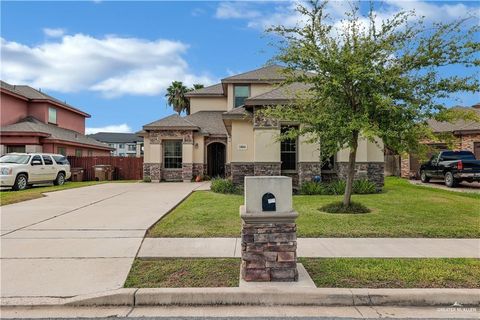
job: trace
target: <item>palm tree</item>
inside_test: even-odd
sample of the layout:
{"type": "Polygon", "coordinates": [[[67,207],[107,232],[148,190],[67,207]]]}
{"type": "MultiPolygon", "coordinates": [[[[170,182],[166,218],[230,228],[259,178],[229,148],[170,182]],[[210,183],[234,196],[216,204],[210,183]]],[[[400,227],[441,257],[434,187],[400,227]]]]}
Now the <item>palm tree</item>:
{"type": "Polygon", "coordinates": [[[192,88],[188,88],[180,81],[173,81],[171,85],[167,88],[167,92],[166,96],[168,105],[172,106],[175,111],[180,115],[184,110],[188,116],[190,113],[190,109],[189,100],[185,96],[186,93],[191,91],[200,89],[205,86],[202,84],[194,84],[192,88]]]}
{"type": "Polygon", "coordinates": [[[171,85],[167,88],[167,92],[166,96],[168,105],[172,106],[175,111],[180,115],[182,111],[186,111],[187,114],[189,114],[189,102],[185,95],[189,90],[181,81],[173,81],[171,85]]]}

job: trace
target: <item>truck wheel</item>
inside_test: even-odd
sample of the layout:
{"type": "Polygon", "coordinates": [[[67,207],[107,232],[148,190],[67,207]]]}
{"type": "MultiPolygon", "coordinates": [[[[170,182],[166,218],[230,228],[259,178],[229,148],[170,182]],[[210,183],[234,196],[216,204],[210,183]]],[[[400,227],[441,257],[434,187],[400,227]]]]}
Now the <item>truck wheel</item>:
{"type": "Polygon", "coordinates": [[[63,185],[65,182],[65,174],[61,172],[57,174],[57,176],[53,183],[55,184],[53,185],[63,185]]]}
{"type": "Polygon", "coordinates": [[[454,178],[452,173],[451,172],[447,172],[446,174],[445,172],[445,178],[444,176],[445,184],[446,186],[452,188],[456,186],[457,184],[457,183],[454,178]]]}
{"type": "Polygon", "coordinates": [[[28,184],[28,179],[26,175],[24,174],[21,174],[17,175],[15,182],[12,189],[16,191],[23,190],[24,190],[27,188],[28,184]]]}
{"type": "Polygon", "coordinates": [[[421,181],[424,183],[428,183],[430,180],[431,179],[427,176],[425,171],[423,169],[420,174],[421,181]]]}

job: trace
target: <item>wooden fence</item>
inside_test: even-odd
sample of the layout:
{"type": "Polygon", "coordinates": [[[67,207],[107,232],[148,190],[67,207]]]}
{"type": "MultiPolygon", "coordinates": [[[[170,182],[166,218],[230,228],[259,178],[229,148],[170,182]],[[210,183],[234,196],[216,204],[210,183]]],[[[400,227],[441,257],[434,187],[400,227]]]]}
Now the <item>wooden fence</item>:
{"type": "Polygon", "coordinates": [[[68,156],[68,159],[72,168],[84,168],[83,179],[85,181],[95,180],[93,165],[111,165],[113,169],[113,180],[139,180],[143,179],[143,157],[138,158],[130,157],[92,156],[80,157],[72,156],[68,156]]]}

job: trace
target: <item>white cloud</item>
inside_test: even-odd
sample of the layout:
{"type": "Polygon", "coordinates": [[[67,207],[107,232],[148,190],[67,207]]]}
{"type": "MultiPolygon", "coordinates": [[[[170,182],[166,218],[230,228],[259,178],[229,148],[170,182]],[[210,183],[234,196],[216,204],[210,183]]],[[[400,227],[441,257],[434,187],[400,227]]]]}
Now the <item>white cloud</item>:
{"type": "Polygon", "coordinates": [[[248,19],[255,18],[261,16],[260,12],[251,8],[251,5],[247,2],[220,2],[217,8],[216,12],[215,17],[221,19],[248,19]]]}
{"type": "MultiPolygon", "coordinates": [[[[256,15],[241,14],[245,9],[247,5],[240,3],[220,3],[217,8],[217,12],[216,16],[219,17],[219,11],[223,12],[222,18],[241,18],[247,20],[247,26],[255,29],[264,30],[272,26],[281,25],[288,27],[292,27],[303,23],[301,15],[295,10],[297,5],[302,0],[279,2],[274,8],[270,8],[266,11],[259,10],[249,2],[248,6],[248,10],[256,15]]],[[[478,18],[479,7],[468,6],[462,3],[434,3],[426,1],[414,0],[385,0],[384,4],[379,4],[376,9],[378,20],[387,19],[400,10],[414,10],[418,16],[425,16],[426,21],[450,21],[454,19],[476,15],[478,18]]],[[[349,10],[352,3],[348,1],[340,1],[330,1],[327,6],[326,11],[330,15],[331,23],[339,26],[343,23],[339,21],[345,17],[345,12],[349,10]]]]}
{"type": "Polygon", "coordinates": [[[1,57],[2,67],[0,76],[3,80],[16,84],[28,84],[34,87],[64,92],[76,92],[84,90],[98,91],[107,97],[116,97],[128,94],[137,95],[157,95],[162,94],[170,83],[175,80],[183,81],[188,85],[195,83],[212,84],[213,80],[207,75],[198,75],[191,72],[187,63],[182,56],[188,50],[188,45],[182,42],[162,39],[152,40],[122,37],[113,35],[102,38],[97,38],[83,34],[67,35],[57,39],[51,39],[39,45],[31,46],[1,38],[1,57]]]}
{"type": "Polygon", "coordinates": [[[100,132],[108,132],[127,133],[131,133],[132,129],[125,123],[124,124],[114,125],[108,125],[103,127],[89,128],[87,127],[85,131],[87,135],[88,134],[94,134],[100,132]]]}
{"type": "Polygon", "coordinates": [[[61,37],[65,34],[66,30],[62,28],[44,28],[43,31],[46,36],[54,38],[61,37]]]}

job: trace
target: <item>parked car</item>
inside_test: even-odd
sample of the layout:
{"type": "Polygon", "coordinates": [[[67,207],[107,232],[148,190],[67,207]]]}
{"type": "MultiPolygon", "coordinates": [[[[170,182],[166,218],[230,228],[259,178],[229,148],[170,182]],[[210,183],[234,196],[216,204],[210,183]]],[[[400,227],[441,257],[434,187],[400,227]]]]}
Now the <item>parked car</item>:
{"type": "Polygon", "coordinates": [[[480,160],[476,160],[475,155],[469,151],[441,151],[440,153],[433,155],[429,161],[421,165],[420,172],[421,181],[425,183],[430,181],[430,179],[443,179],[447,187],[454,187],[463,181],[473,182],[474,181],[480,181],[480,160]]]}
{"type": "Polygon", "coordinates": [[[52,182],[56,185],[63,185],[67,179],[71,177],[70,164],[65,156],[58,154],[34,153],[11,153],[0,157],[0,187],[10,187],[14,190],[22,190],[33,184],[46,183],[52,182]]]}

